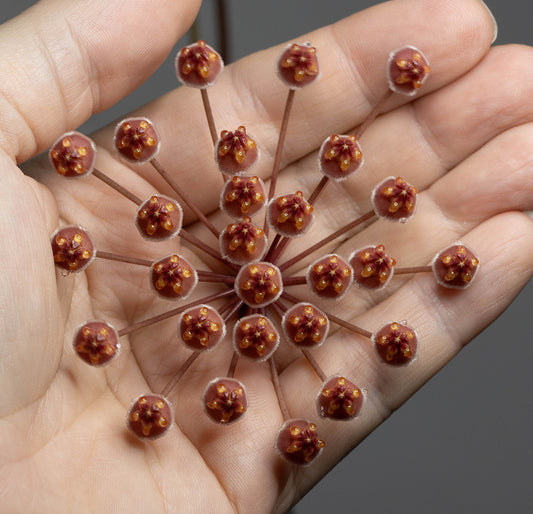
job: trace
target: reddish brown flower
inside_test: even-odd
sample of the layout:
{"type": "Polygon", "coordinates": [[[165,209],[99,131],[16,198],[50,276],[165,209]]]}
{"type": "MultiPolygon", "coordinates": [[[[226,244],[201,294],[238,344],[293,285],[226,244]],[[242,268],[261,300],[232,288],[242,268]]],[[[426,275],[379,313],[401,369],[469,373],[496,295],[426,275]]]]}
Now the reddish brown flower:
{"type": "Polygon", "coordinates": [[[239,264],[245,264],[261,258],[266,250],[267,240],[263,229],[255,226],[249,217],[245,217],[241,223],[235,223],[228,225],[226,229],[221,233],[219,238],[221,254],[231,262],[239,264]]]}
{"type": "Polygon", "coordinates": [[[176,73],[178,78],[184,85],[203,89],[212,85],[224,67],[221,56],[210,46],[206,44],[204,40],[199,40],[198,42],[185,47],[178,52],[175,63],[176,73]]]}
{"type": "Polygon", "coordinates": [[[389,60],[388,70],[389,86],[394,92],[412,95],[421,87],[430,72],[430,67],[428,62],[424,55],[417,48],[408,46],[391,53],[389,60]]]}
{"type": "Polygon", "coordinates": [[[293,463],[302,465],[311,463],[320,453],[325,444],[323,440],[318,437],[317,426],[305,419],[292,419],[285,422],[277,434],[276,448],[282,457],[293,463]]]}
{"type": "Polygon", "coordinates": [[[179,255],[173,254],[153,263],[151,269],[150,277],[151,283],[157,293],[164,298],[177,299],[182,299],[188,296],[197,284],[198,278],[195,269],[190,265],[188,261],[179,255]]]}
{"type": "Polygon", "coordinates": [[[302,347],[307,347],[316,346],[322,343],[326,338],[329,327],[329,322],[326,316],[316,307],[307,303],[298,303],[286,311],[282,320],[282,327],[288,339],[295,344],[302,347]]]}
{"type": "Polygon", "coordinates": [[[340,298],[345,294],[352,281],[353,272],[349,264],[336,254],[324,256],[309,267],[307,275],[307,283],[316,294],[328,298],[340,298]]]}
{"type": "Polygon", "coordinates": [[[322,173],[328,177],[335,180],[341,180],[346,178],[360,168],[363,163],[363,155],[359,144],[355,136],[351,135],[332,135],[323,142],[319,154],[319,163],[322,173]]]}
{"type": "Polygon", "coordinates": [[[300,236],[306,233],[313,221],[313,207],[305,200],[301,191],[298,191],[294,194],[289,194],[280,196],[272,199],[268,205],[268,221],[275,231],[282,235],[290,237],[300,236]]]}
{"type": "Polygon", "coordinates": [[[114,138],[114,144],[119,153],[125,158],[130,161],[140,163],[146,162],[153,158],[157,153],[159,149],[159,138],[151,122],[145,118],[129,118],[122,121],[116,126],[114,138]]]}
{"type": "Polygon", "coordinates": [[[133,433],[138,437],[142,439],[154,439],[162,435],[169,429],[172,424],[172,413],[170,404],[163,396],[150,394],[141,396],[133,401],[132,405],[128,414],[128,426],[133,433]]]}
{"type": "Polygon", "coordinates": [[[75,177],[89,174],[93,171],[96,155],[96,147],[93,141],[83,134],[76,132],[69,132],[60,137],[52,147],[49,152],[50,160],[53,166],[59,174],[68,177],[75,177]]]}
{"type": "Polygon", "coordinates": [[[226,424],[236,421],[247,411],[247,399],[245,389],[241,382],[232,378],[216,378],[209,383],[203,395],[203,402],[206,411],[210,418],[219,423],[226,424]]]}
{"type": "Polygon", "coordinates": [[[137,212],[136,224],[139,231],[143,237],[153,240],[162,240],[172,238],[178,233],[181,228],[183,214],[181,208],[177,202],[169,198],[162,195],[153,195],[147,201],[142,204],[137,212]]]}
{"type": "Polygon", "coordinates": [[[352,254],[349,262],[353,269],[354,273],[354,281],[361,286],[370,289],[377,289],[385,286],[392,278],[396,261],[385,253],[385,249],[382,244],[377,246],[371,246],[358,250],[352,254]]]}
{"type": "Polygon", "coordinates": [[[179,329],[179,334],[184,343],[190,348],[196,350],[212,349],[216,344],[222,340],[225,334],[225,324],[223,319],[218,312],[218,311],[207,305],[200,305],[184,312],[181,317],[179,329]]]}
{"type": "Polygon", "coordinates": [[[448,288],[463,289],[469,286],[472,282],[479,268],[479,260],[472,251],[463,245],[459,244],[450,247],[439,253],[435,258],[432,265],[434,274],[439,284],[448,288]]]}
{"type": "Polygon", "coordinates": [[[100,366],[108,363],[118,355],[120,346],[117,332],[112,326],[105,322],[101,321],[90,321],[80,327],[74,336],[73,345],[75,351],[78,356],[87,363],[94,366],[100,366]]]}
{"type": "Polygon", "coordinates": [[[258,212],[265,204],[265,191],[263,181],[255,176],[250,177],[240,176],[234,176],[231,180],[227,181],[221,195],[221,209],[233,218],[240,218],[245,215],[252,216],[258,212]]]}
{"type": "Polygon", "coordinates": [[[379,217],[394,221],[404,222],[411,217],[412,217],[415,211],[418,190],[399,177],[389,177],[375,187],[372,196],[372,200],[375,212],[379,217]]]}
{"type": "Polygon", "coordinates": [[[345,420],[354,418],[360,412],[364,398],[361,390],[355,384],[343,377],[339,376],[335,376],[327,380],[323,385],[320,393],[317,398],[317,404],[319,413],[322,417],[339,420],[345,420]]]}
{"type": "Polygon", "coordinates": [[[79,226],[67,226],[59,229],[52,235],[51,240],[52,251],[55,265],[69,272],[79,272],[85,269],[91,263],[95,256],[94,246],[87,232],[79,226]]]}
{"type": "Polygon", "coordinates": [[[385,363],[393,365],[404,365],[409,363],[414,359],[417,349],[417,336],[415,331],[407,325],[400,323],[392,322],[379,329],[372,337],[377,352],[380,357],[385,363]]]}
{"type": "Polygon", "coordinates": [[[216,144],[216,148],[215,159],[219,168],[223,173],[230,174],[241,173],[246,171],[257,162],[259,154],[256,143],[247,133],[244,126],[240,126],[234,132],[226,130],[222,131],[220,138],[216,144]]]}
{"type": "Polygon", "coordinates": [[[282,292],[282,280],[280,271],[277,267],[267,262],[256,262],[247,266],[243,266],[237,275],[235,282],[236,291],[239,296],[245,303],[251,307],[263,307],[278,299],[282,292]]]}
{"type": "Polygon", "coordinates": [[[271,356],[275,351],[279,343],[279,335],[273,324],[265,316],[254,314],[240,319],[236,324],[234,331],[234,343],[236,351],[241,355],[257,360],[265,360],[271,356]]]}
{"type": "Polygon", "coordinates": [[[319,66],[315,48],[306,43],[302,45],[294,43],[288,46],[282,54],[278,62],[278,68],[279,76],[289,88],[294,89],[303,87],[311,83],[318,77],[319,71],[319,66]]]}

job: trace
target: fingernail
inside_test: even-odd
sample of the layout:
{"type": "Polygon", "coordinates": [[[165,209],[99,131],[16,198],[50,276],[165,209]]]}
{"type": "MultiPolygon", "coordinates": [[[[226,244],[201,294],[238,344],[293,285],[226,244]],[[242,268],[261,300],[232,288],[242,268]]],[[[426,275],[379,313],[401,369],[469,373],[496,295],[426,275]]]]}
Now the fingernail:
{"type": "Polygon", "coordinates": [[[498,33],[498,27],[497,22],[492,12],[487,5],[483,0],[479,0],[481,4],[485,7],[491,18],[493,23],[494,36],[491,42],[491,45],[497,39],[498,33]]]}

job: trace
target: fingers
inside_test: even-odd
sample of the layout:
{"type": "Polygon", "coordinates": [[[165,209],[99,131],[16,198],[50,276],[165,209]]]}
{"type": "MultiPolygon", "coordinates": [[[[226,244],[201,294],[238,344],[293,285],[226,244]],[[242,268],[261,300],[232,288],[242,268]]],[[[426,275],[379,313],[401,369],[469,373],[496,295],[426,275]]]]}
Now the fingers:
{"type": "MultiPolygon", "coordinates": [[[[331,27],[327,27],[301,38],[310,40],[317,47],[321,57],[322,74],[317,82],[297,93],[283,163],[291,162],[315,150],[326,137],[335,131],[347,130],[361,122],[379,97],[387,90],[386,63],[390,51],[406,43],[398,34],[405,34],[404,27],[410,26],[412,37],[411,43],[421,47],[433,63],[433,74],[427,84],[426,93],[454,80],[474,66],[486,53],[493,36],[492,22],[485,8],[477,1],[461,2],[461,11],[437,1],[426,2],[423,12],[419,12],[420,3],[410,0],[390,2],[353,16],[331,27]],[[442,32],[442,37],[435,38],[433,34],[442,32]],[[360,41],[365,41],[365,47],[360,47],[360,41]],[[447,31],[439,30],[446,25],[447,31]]],[[[245,59],[228,68],[209,92],[219,130],[245,124],[263,150],[263,156],[253,172],[267,177],[270,171],[287,90],[275,76],[275,64],[281,49],[276,47],[245,59]]],[[[180,179],[193,183],[199,169],[204,170],[205,191],[192,191],[206,212],[218,206],[218,195],[208,193],[218,189],[220,179],[214,167],[208,132],[198,91],[180,90],[162,98],[143,109],[143,114],[151,118],[158,126],[162,141],[161,162],[168,167],[179,171],[180,179]],[[189,120],[180,125],[175,120],[189,120]],[[184,146],[183,141],[195,142],[184,146]]],[[[97,138],[99,142],[109,146],[110,129],[97,138]]],[[[396,98],[396,103],[409,101],[396,98]]]]}
{"type": "MultiPolygon", "coordinates": [[[[523,75],[528,73],[528,64],[533,57],[531,48],[518,46],[494,47],[485,58],[466,75],[449,85],[395,110],[379,117],[360,140],[366,161],[363,167],[342,184],[342,188],[348,191],[353,202],[357,203],[362,213],[371,208],[369,193],[378,182],[390,175],[401,176],[421,190],[426,188],[497,135],[509,129],[533,120],[533,108],[528,100],[533,92],[529,85],[533,82],[523,75]]],[[[321,177],[317,170],[317,156],[313,153],[296,163],[283,177],[287,189],[302,187],[302,179],[310,191],[321,177]]],[[[513,144],[513,150],[501,148],[502,159],[518,150],[519,141],[509,140],[508,144],[513,144]]],[[[317,208],[324,204],[320,199],[317,208]]]]}
{"type": "Polygon", "coordinates": [[[62,349],[63,329],[53,263],[50,250],[50,233],[57,224],[57,209],[49,194],[31,179],[20,174],[9,158],[0,153],[0,168],[4,171],[0,193],[0,234],[0,256],[3,271],[0,275],[0,329],[2,336],[0,343],[0,385],[5,395],[0,408],[0,417],[24,408],[44,392],[55,377],[62,349]],[[47,300],[41,303],[36,299],[40,294],[47,300]]]}
{"type": "MultiPolygon", "coordinates": [[[[346,242],[338,251],[347,256],[355,249],[371,244],[383,244],[400,265],[426,264],[441,245],[457,238],[485,219],[505,210],[527,210],[532,208],[530,172],[532,157],[529,150],[533,131],[529,122],[533,117],[533,110],[528,107],[531,89],[516,70],[522,70],[531,58],[531,49],[513,46],[492,49],[487,57],[467,75],[448,86],[428,95],[412,104],[380,117],[365,135],[362,142],[365,159],[364,167],[341,186],[330,184],[314,208],[317,214],[311,235],[303,240],[303,247],[312,236],[314,242],[321,236],[325,236],[372,208],[370,193],[377,183],[390,174],[402,176],[422,191],[429,187],[428,194],[421,193],[415,217],[404,225],[378,221],[346,242]],[[508,81],[495,81],[494,69],[508,77],[508,81]],[[453,116],[442,116],[452,108],[453,116]],[[515,93],[507,94],[510,83],[515,93]],[[420,244],[420,234],[424,234],[424,244],[420,244]]],[[[316,166],[316,155],[312,154],[291,167],[284,175],[283,188],[288,191],[302,188],[301,182],[305,179],[305,191],[310,191],[320,178],[319,173],[310,171],[316,166]]],[[[293,244],[284,256],[284,260],[302,251],[293,244]]],[[[307,264],[314,259],[314,255],[300,264],[307,264]]],[[[328,248],[338,247],[338,242],[328,248]]]]}
{"type": "MultiPolygon", "coordinates": [[[[498,316],[514,298],[518,290],[525,285],[532,275],[533,259],[533,225],[531,220],[521,213],[506,213],[488,220],[463,237],[464,244],[475,247],[482,262],[478,275],[469,289],[461,291],[447,290],[438,285],[430,274],[419,275],[382,303],[356,319],[356,323],[373,331],[391,320],[405,320],[418,331],[419,342],[417,359],[405,367],[395,368],[381,362],[368,340],[340,332],[314,353],[327,375],[341,373],[367,390],[366,402],[358,418],[348,423],[322,422],[319,427],[326,440],[330,441],[327,460],[332,462],[359,441],[453,357],[469,341],[498,316]],[[351,432],[349,440],[334,437],[338,430],[351,432]],[[498,241],[493,237],[498,233],[498,241]]],[[[309,392],[320,388],[320,381],[301,358],[288,368],[290,372],[282,374],[283,385],[290,403],[291,415],[304,417],[313,407],[309,392]]]]}
{"type": "Polygon", "coordinates": [[[471,154],[502,132],[533,119],[533,108],[528,106],[532,92],[528,78],[523,75],[529,73],[527,64],[533,57],[531,48],[516,46],[493,47],[486,57],[466,75],[445,87],[423,97],[404,107],[380,117],[362,138],[361,142],[365,156],[365,164],[356,180],[350,180],[345,183],[358,201],[362,189],[371,188],[381,180],[391,174],[400,175],[420,189],[424,189],[471,154]],[[385,130],[388,137],[383,137],[385,130]]]}
{"type": "Polygon", "coordinates": [[[419,196],[419,204],[414,217],[402,227],[382,220],[375,223],[337,249],[343,255],[347,255],[357,248],[370,244],[384,244],[396,260],[399,267],[406,266],[425,265],[437,252],[458,239],[484,221],[505,211],[527,211],[533,209],[533,154],[531,149],[533,142],[533,123],[528,123],[507,131],[492,140],[434,184],[419,196]]]}
{"type": "Polygon", "coordinates": [[[171,0],[159,0],[152,2],[132,1],[127,3],[96,0],[91,2],[52,0],[38,3],[18,17],[3,25],[0,30],[1,63],[3,79],[0,88],[0,106],[3,116],[0,144],[6,152],[20,162],[49,146],[60,134],[81,124],[93,114],[114,104],[148,77],[163,60],[176,40],[185,32],[192,21],[200,4],[198,0],[175,2],[171,0]]]}
{"type": "MultiPolygon", "coordinates": [[[[507,211],[525,211],[533,209],[533,183],[532,179],[533,155],[530,150],[533,140],[533,124],[528,123],[507,131],[492,140],[425,191],[419,195],[417,209],[414,217],[404,224],[392,223],[385,220],[378,220],[341,244],[326,248],[298,264],[302,268],[323,254],[334,251],[347,259],[355,251],[370,245],[383,244],[388,255],[396,260],[396,268],[428,265],[436,254],[456,241],[464,238],[466,234],[488,219],[507,211]]],[[[352,287],[345,298],[336,308],[337,316],[352,317],[356,313],[375,305],[401,287],[412,275],[395,275],[391,282],[382,291],[370,291],[357,287],[352,287]]],[[[298,252],[299,248],[291,248],[291,251],[298,252]]]]}
{"type": "MultiPolygon", "coordinates": [[[[357,322],[376,327],[383,323],[379,318],[396,319],[402,314],[417,329],[421,343],[419,356],[421,361],[409,371],[407,380],[403,382],[399,375],[390,383],[391,389],[383,388],[381,401],[389,409],[394,409],[436,372],[476,335],[501,314],[531,277],[533,268],[533,221],[522,213],[511,212],[496,216],[486,221],[464,236],[462,240],[468,247],[475,248],[482,264],[475,280],[467,290],[458,291],[445,289],[438,285],[431,274],[417,277],[380,305],[363,315],[357,322]]],[[[392,376],[390,368],[381,366],[377,369],[376,380],[392,376]]]]}
{"type": "Polygon", "coordinates": [[[378,221],[342,245],[338,250],[344,255],[366,244],[385,244],[400,266],[424,265],[443,246],[451,243],[488,218],[507,211],[527,211],[533,209],[533,183],[532,179],[533,155],[531,148],[533,141],[533,123],[528,123],[507,131],[492,140],[435,183],[426,191],[420,194],[416,214],[403,226],[385,221],[378,221]]]}

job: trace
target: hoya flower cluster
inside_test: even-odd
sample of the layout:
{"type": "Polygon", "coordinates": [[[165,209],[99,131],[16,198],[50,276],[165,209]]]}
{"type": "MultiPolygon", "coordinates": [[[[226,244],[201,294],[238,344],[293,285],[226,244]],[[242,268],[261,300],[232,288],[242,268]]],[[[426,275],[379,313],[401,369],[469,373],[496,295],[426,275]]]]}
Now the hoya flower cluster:
{"type": "MultiPolygon", "coordinates": [[[[406,366],[414,361],[421,344],[415,328],[404,321],[388,320],[372,332],[334,316],[337,303],[352,286],[373,290],[384,289],[396,273],[431,272],[442,287],[461,289],[471,285],[480,263],[472,251],[460,243],[440,251],[431,265],[400,269],[379,240],[346,256],[335,253],[319,255],[302,276],[291,275],[287,270],[341,235],[377,217],[393,222],[406,222],[415,214],[418,189],[396,175],[385,179],[370,192],[373,209],[285,262],[281,256],[292,241],[313,230],[319,196],[328,181],[357,180],[356,173],[364,165],[363,150],[359,142],[363,130],[380,112],[376,107],[357,134],[328,134],[320,148],[316,166],[324,176],[314,190],[276,194],[279,163],[294,94],[302,87],[311,87],[320,74],[317,50],[307,43],[287,45],[277,63],[277,74],[288,89],[287,102],[269,187],[250,170],[261,157],[261,145],[243,125],[216,131],[207,93],[225,67],[219,54],[202,40],[179,51],[175,63],[177,76],[184,85],[200,89],[214,146],[213,173],[221,172],[224,178],[219,207],[228,217],[228,225],[220,230],[194,205],[175,179],[176,170],[165,170],[157,159],[161,144],[154,123],[142,117],[124,119],[117,125],[113,143],[120,157],[132,163],[151,163],[176,193],[173,198],[157,193],[141,200],[95,167],[96,146],[88,137],[76,132],[64,134],[50,149],[50,161],[57,172],[68,179],[101,180],[138,206],[130,225],[149,242],[177,238],[223,263],[227,274],[194,267],[179,251],[150,262],[131,256],[121,256],[99,248],[86,229],[76,226],[61,227],[52,235],[51,244],[55,265],[67,273],[84,271],[95,258],[111,259],[146,267],[147,284],[160,298],[181,303],[167,312],[127,327],[114,327],[104,320],[87,320],[73,335],[73,351],[90,366],[106,366],[119,355],[121,337],[172,316],[177,316],[177,336],[191,354],[162,391],[149,391],[134,400],[126,419],[130,430],[141,439],[148,440],[163,436],[172,427],[175,412],[168,398],[198,357],[209,359],[209,351],[218,345],[233,345],[233,357],[227,373],[212,378],[196,399],[212,422],[225,425],[237,422],[249,409],[246,385],[238,379],[238,360],[245,359],[270,368],[285,421],[272,443],[283,458],[295,464],[310,464],[326,444],[318,435],[317,419],[352,420],[364,409],[366,389],[355,377],[327,376],[311,353],[314,348],[327,342],[332,323],[366,337],[385,366],[406,366]],[[315,392],[317,411],[307,419],[289,417],[274,362],[278,347],[289,344],[300,350],[323,383],[315,392]],[[182,202],[191,209],[217,239],[201,241],[183,228],[182,202]],[[199,298],[194,289],[201,282],[218,284],[213,294],[199,298]],[[300,297],[291,294],[291,286],[306,285],[308,293],[300,297]]],[[[416,48],[408,46],[391,53],[385,72],[389,87],[381,103],[394,93],[412,95],[422,86],[430,71],[426,57],[416,48]]]]}

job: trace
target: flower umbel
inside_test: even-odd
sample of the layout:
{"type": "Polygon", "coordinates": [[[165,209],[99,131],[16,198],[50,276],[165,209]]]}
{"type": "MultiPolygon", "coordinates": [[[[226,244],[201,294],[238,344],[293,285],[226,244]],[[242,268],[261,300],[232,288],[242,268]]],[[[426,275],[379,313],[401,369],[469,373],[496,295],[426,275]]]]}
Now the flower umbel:
{"type": "MultiPolygon", "coordinates": [[[[206,238],[201,239],[182,227],[182,210],[179,201],[155,192],[145,203],[99,171],[92,173],[139,206],[135,223],[141,235],[149,241],[167,240],[179,234],[182,242],[206,254],[226,271],[196,269],[181,255],[173,253],[152,262],[95,250],[86,232],[80,227],[64,227],[51,238],[55,263],[66,272],[84,270],[94,256],[149,267],[152,287],[161,298],[181,301],[190,295],[189,303],[122,328],[118,333],[103,321],[88,322],[75,337],[75,350],[89,365],[105,365],[118,351],[118,338],[179,314],[178,336],[191,353],[160,393],[146,393],[135,400],[127,417],[129,429],[141,439],[151,439],[164,434],[172,425],[172,412],[168,397],[204,351],[233,340],[232,356],[227,375],[207,383],[202,403],[209,419],[226,426],[240,419],[249,408],[244,384],[235,378],[240,358],[248,359],[248,365],[259,366],[267,360],[284,422],[274,443],[280,455],[293,464],[310,464],[326,444],[318,435],[318,424],[303,418],[291,419],[280,383],[275,355],[280,344],[292,343],[292,350],[300,352],[323,383],[315,397],[318,417],[349,421],[361,414],[367,390],[342,375],[327,376],[311,352],[320,344],[327,344],[332,323],[374,344],[377,360],[386,367],[412,364],[420,347],[416,331],[404,322],[390,322],[374,333],[330,313],[354,282],[370,290],[385,288],[395,273],[434,272],[437,282],[447,287],[463,287],[471,283],[479,264],[476,256],[462,244],[451,246],[436,257],[432,266],[394,269],[396,262],[385,253],[384,245],[368,245],[346,258],[338,252],[317,257],[303,276],[291,276],[286,270],[335,239],[377,217],[392,221],[405,221],[414,215],[418,190],[400,177],[390,177],[376,186],[371,196],[373,209],[280,265],[280,260],[287,246],[312,228],[316,203],[328,181],[350,178],[364,163],[359,140],[366,127],[377,115],[392,92],[388,91],[354,135],[329,135],[323,143],[315,167],[325,175],[307,197],[301,190],[276,196],[276,185],[288,121],[296,89],[310,85],[320,75],[316,49],[307,44],[290,44],[278,60],[278,73],[289,89],[267,195],[260,177],[245,174],[258,158],[258,145],[241,124],[235,131],[223,130],[218,137],[207,91],[224,67],[219,55],[202,40],[181,50],[176,58],[177,77],[186,85],[200,88],[214,150],[213,164],[223,173],[225,183],[220,198],[221,210],[234,219],[221,232],[183,192],[177,180],[154,157],[160,143],[153,124],[145,118],[125,119],[117,127],[114,144],[119,154],[133,162],[149,162],[208,230],[206,238]],[[303,299],[289,293],[292,286],[308,286],[303,299]],[[263,228],[251,218],[259,214],[263,206],[267,205],[263,228]],[[199,294],[199,284],[216,284],[206,297],[199,294]],[[226,338],[226,327],[233,323],[231,337],[226,338]],[[314,293],[318,307],[308,300],[314,293]],[[216,244],[208,241],[211,236],[217,237],[216,244]],[[270,229],[275,236],[267,238],[270,229]]],[[[424,54],[410,46],[393,53],[388,70],[392,91],[410,94],[424,83],[430,70],[424,54]]],[[[83,161],[95,148],[87,137],[67,134],[49,152],[56,171],[68,178],[84,174],[91,166],[83,161]]]]}

